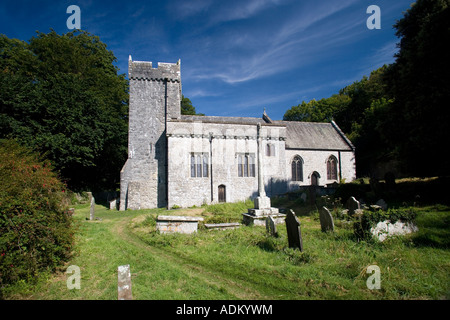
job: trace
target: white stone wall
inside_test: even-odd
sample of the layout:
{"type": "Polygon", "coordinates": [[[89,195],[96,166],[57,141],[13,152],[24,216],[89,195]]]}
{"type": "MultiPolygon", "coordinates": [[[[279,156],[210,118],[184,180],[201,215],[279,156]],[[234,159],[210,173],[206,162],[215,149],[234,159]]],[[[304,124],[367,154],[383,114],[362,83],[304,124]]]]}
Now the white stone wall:
{"type": "MultiPolygon", "coordinates": [[[[257,127],[253,125],[247,125],[208,123],[170,122],[168,126],[168,167],[169,175],[168,179],[169,187],[168,203],[169,207],[177,206],[186,207],[208,203],[218,203],[218,188],[221,184],[226,186],[226,202],[234,202],[256,197],[258,193],[257,158],[258,153],[257,138],[257,127]],[[209,160],[210,168],[208,177],[191,177],[190,165],[191,167],[190,157],[191,153],[198,153],[209,154],[209,160]],[[238,160],[236,155],[240,153],[255,154],[255,177],[238,177],[238,160]]],[[[285,127],[263,126],[261,132],[263,139],[263,149],[268,140],[275,145],[276,156],[268,158],[263,152],[263,164],[266,182],[273,176],[284,176],[284,143],[285,127]]]]}
{"type": "Polygon", "coordinates": [[[285,158],[286,164],[286,177],[288,181],[288,186],[289,190],[293,191],[299,186],[307,186],[311,185],[311,176],[313,172],[317,172],[320,176],[318,181],[320,186],[324,186],[335,182],[339,182],[339,168],[341,168],[341,178],[349,182],[355,179],[355,161],[354,152],[350,151],[340,151],[341,164],[337,163],[337,168],[338,174],[336,180],[327,180],[327,161],[330,156],[334,156],[339,162],[339,151],[327,150],[303,150],[287,149],[285,158]],[[303,159],[303,181],[292,181],[292,169],[291,165],[293,158],[297,155],[303,159]]]}

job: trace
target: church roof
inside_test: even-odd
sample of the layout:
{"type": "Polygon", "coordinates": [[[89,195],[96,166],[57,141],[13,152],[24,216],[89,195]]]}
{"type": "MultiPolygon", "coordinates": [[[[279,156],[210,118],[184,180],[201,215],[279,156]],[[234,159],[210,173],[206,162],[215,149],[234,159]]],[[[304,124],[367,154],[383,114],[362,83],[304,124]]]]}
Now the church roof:
{"type": "Polygon", "coordinates": [[[330,150],[354,150],[354,147],[339,128],[334,122],[328,123],[305,122],[291,121],[273,121],[274,124],[284,124],[286,127],[287,137],[286,144],[286,148],[293,149],[330,150]]]}
{"type": "Polygon", "coordinates": [[[218,123],[225,124],[257,125],[259,123],[263,125],[274,126],[279,126],[286,127],[286,148],[291,149],[318,150],[332,150],[349,151],[354,150],[354,146],[340,129],[333,121],[330,123],[287,121],[272,120],[264,113],[263,118],[245,117],[231,117],[209,116],[204,116],[182,115],[180,120],[188,122],[218,123]]]}

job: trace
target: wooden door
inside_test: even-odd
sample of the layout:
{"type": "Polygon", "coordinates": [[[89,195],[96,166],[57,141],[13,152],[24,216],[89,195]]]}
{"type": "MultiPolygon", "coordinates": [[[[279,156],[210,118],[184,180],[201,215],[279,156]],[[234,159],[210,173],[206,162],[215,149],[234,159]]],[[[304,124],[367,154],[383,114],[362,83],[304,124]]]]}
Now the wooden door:
{"type": "Polygon", "coordinates": [[[311,176],[311,185],[314,186],[318,186],[319,184],[319,174],[317,172],[313,172],[311,176]]]}
{"type": "Polygon", "coordinates": [[[226,189],[225,185],[220,185],[218,188],[218,198],[219,202],[226,202],[226,189]]]}

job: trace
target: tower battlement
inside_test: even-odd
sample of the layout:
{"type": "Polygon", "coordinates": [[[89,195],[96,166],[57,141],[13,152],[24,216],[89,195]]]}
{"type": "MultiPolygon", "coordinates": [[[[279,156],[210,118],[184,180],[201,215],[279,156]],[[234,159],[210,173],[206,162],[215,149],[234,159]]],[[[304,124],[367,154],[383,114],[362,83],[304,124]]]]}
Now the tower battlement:
{"type": "Polygon", "coordinates": [[[158,62],[156,67],[154,69],[152,62],[142,61],[132,61],[131,55],[129,58],[129,80],[154,80],[158,81],[168,80],[168,81],[181,83],[181,74],[180,70],[181,62],[179,59],[177,63],[170,63],[158,62]]]}

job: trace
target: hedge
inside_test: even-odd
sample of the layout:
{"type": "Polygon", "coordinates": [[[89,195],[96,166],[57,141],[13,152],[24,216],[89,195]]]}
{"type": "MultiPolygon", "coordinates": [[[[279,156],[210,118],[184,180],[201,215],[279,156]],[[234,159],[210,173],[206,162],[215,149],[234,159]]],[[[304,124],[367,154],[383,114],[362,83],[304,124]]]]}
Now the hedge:
{"type": "Polygon", "coordinates": [[[62,205],[66,192],[65,186],[53,171],[50,163],[31,151],[21,146],[15,140],[0,140],[0,297],[2,288],[19,280],[26,280],[35,279],[42,270],[53,270],[69,258],[73,242],[74,232],[73,220],[67,209],[62,205]]]}

